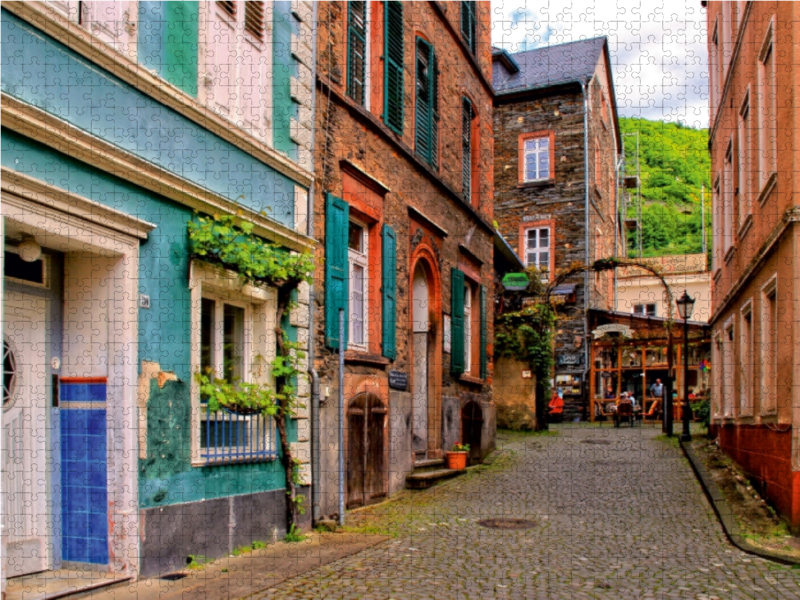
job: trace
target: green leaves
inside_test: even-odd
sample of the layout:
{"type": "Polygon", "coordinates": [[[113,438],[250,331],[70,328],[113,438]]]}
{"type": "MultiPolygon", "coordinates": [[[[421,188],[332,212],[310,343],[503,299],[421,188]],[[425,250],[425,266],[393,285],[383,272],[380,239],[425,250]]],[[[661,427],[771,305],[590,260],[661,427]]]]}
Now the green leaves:
{"type": "Polygon", "coordinates": [[[199,385],[201,397],[206,400],[208,409],[213,413],[226,408],[234,412],[258,414],[259,413],[266,417],[276,416],[279,407],[277,403],[278,396],[271,386],[257,383],[250,383],[239,380],[231,382],[217,378],[211,374],[195,373],[195,380],[199,385]]]}
{"type": "Polygon", "coordinates": [[[311,282],[314,265],[312,256],[308,253],[294,253],[269,242],[253,234],[254,224],[232,215],[215,215],[211,217],[199,216],[196,221],[188,222],[188,228],[192,254],[222,265],[238,272],[244,283],[263,283],[269,286],[278,287],[294,284],[294,287],[302,281],[311,282]]]}
{"type": "Polygon", "coordinates": [[[495,319],[495,355],[519,358],[529,365],[536,375],[537,385],[542,385],[550,379],[553,365],[553,330],[556,320],[556,315],[552,308],[544,304],[535,304],[516,312],[504,313],[495,319]]]}

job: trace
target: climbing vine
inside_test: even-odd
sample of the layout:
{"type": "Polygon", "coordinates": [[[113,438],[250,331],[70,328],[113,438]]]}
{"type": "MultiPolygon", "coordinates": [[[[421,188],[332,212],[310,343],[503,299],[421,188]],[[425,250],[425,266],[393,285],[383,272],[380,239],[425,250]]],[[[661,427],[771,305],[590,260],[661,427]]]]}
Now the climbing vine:
{"type": "Polygon", "coordinates": [[[277,291],[277,315],[275,329],[278,350],[271,366],[275,382],[275,388],[264,384],[229,381],[215,377],[214,373],[200,373],[194,374],[211,411],[227,407],[243,412],[256,412],[274,418],[281,445],[281,458],[286,477],[288,502],[287,517],[289,529],[295,525],[298,514],[304,514],[304,496],[297,493],[297,488],[301,481],[298,474],[299,461],[293,457],[286,433],[287,420],[295,415],[299,406],[295,387],[298,377],[306,376],[300,368],[300,362],[305,356],[300,344],[289,340],[282,326],[294,306],[292,295],[303,282],[311,283],[314,265],[311,253],[294,253],[264,240],[253,234],[253,224],[233,215],[200,216],[187,224],[193,256],[237,272],[242,284],[272,287],[277,291]]]}

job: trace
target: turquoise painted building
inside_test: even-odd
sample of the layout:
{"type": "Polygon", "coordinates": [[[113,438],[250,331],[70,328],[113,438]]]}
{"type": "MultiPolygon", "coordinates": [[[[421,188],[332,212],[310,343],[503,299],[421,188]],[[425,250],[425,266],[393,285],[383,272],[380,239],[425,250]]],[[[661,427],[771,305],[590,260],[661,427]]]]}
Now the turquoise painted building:
{"type": "MultiPolygon", "coordinates": [[[[207,412],[191,375],[202,367],[238,371],[245,380],[271,382],[260,361],[274,355],[275,295],[269,288],[242,287],[235,274],[192,258],[186,225],[199,214],[237,214],[253,223],[257,234],[294,252],[311,251],[314,242],[307,236],[307,198],[313,175],[311,160],[312,88],[311,7],[305,2],[63,2],[3,4],[1,25],[3,290],[3,443],[8,459],[2,470],[5,587],[24,574],[88,563],[122,576],[148,575],[182,569],[189,554],[216,557],[255,540],[270,541],[285,531],[286,497],[275,426],[265,417],[207,412]]],[[[288,428],[304,485],[310,485],[308,415],[303,408],[288,428]]],[[[302,288],[287,327],[293,339],[308,339],[308,293],[302,288]]],[[[300,400],[308,396],[308,383],[299,381],[300,400]]]]}

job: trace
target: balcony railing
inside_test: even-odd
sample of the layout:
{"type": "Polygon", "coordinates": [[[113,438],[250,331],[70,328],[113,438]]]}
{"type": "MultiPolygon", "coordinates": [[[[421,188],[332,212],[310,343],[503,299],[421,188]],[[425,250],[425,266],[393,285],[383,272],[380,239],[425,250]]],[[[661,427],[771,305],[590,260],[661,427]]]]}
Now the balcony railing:
{"type": "Polygon", "coordinates": [[[205,417],[201,422],[201,456],[208,465],[213,464],[263,461],[277,459],[276,441],[277,437],[274,420],[259,414],[240,414],[224,409],[213,413],[207,409],[205,417]]]}

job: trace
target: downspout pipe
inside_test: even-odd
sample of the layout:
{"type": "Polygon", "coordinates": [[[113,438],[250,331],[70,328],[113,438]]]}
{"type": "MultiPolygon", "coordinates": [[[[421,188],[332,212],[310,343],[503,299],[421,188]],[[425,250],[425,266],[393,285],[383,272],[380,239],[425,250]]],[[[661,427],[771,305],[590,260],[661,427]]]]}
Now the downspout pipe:
{"type": "MultiPolygon", "coordinates": [[[[589,217],[590,195],[589,185],[590,181],[589,172],[589,126],[588,122],[589,104],[587,89],[587,82],[584,78],[581,82],[581,88],[584,106],[583,116],[584,126],[584,180],[585,196],[584,200],[585,238],[585,265],[590,265],[590,221],[589,217]]],[[[587,414],[590,401],[589,396],[591,387],[588,378],[590,371],[589,305],[590,290],[589,285],[590,278],[588,269],[584,273],[584,360],[585,368],[583,374],[586,398],[584,416],[587,421],[592,418],[587,414]]]]}
{"type": "MultiPolygon", "coordinates": [[[[319,376],[314,366],[315,354],[315,290],[313,282],[309,286],[309,311],[308,320],[309,330],[307,354],[308,358],[308,374],[310,379],[311,395],[311,424],[312,518],[312,523],[316,524],[321,518],[320,495],[320,481],[321,477],[320,466],[320,389],[319,376]]],[[[312,125],[310,142],[311,148],[311,165],[312,179],[309,189],[307,205],[307,236],[313,239],[315,234],[314,229],[314,212],[316,188],[315,184],[316,180],[314,154],[315,150],[316,112],[317,42],[318,2],[313,2],[312,7],[312,53],[311,78],[312,125]]]]}

